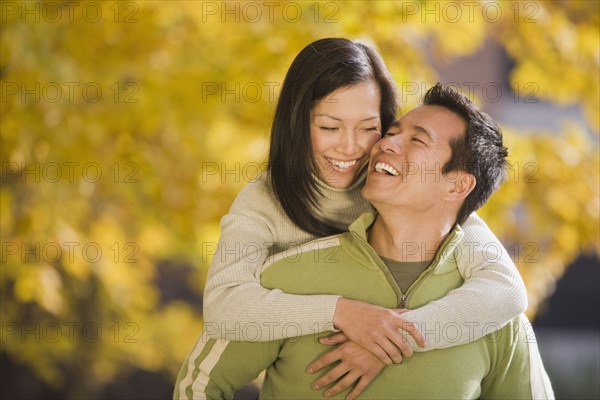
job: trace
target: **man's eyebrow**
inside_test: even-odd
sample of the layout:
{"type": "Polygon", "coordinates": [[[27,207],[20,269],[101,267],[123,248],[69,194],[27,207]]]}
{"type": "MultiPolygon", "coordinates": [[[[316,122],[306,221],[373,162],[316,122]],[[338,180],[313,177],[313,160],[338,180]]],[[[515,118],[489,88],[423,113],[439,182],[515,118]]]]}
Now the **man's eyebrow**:
{"type": "Polygon", "coordinates": [[[425,134],[429,139],[429,140],[433,141],[433,138],[430,132],[424,128],[418,125],[415,125],[412,127],[416,132],[425,134]]]}
{"type": "Polygon", "coordinates": [[[401,124],[401,121],[399,120],[395,120],[390,126],[390,128],[394,127],[398,127],[399,128],[401,124]]]}
{"type": "MultiPolygon", "coordinates": [[[[428,130],[423,127],[419,125],[409,125],[408,128],[419,133],[425,134],[428,138],[429,140],[433,142],[434,140],[432,135],[428,130]]],[[[388,129],[389,132],[392,128],[396,128],[401,129],[402,125],[402,119],[398,119],[392,123],[388,129]]]]}

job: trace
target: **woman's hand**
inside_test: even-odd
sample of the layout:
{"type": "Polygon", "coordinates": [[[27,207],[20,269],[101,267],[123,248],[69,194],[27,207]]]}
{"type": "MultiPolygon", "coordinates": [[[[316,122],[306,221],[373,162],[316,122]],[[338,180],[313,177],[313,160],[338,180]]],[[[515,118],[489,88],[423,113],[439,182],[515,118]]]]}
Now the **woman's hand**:
{"type": "Polygon", "coordinates": [[[334,325],[345,333],[348,338],[373,354],[385,364],[400,363],[403,357],[411,357],[413,352],[411,345],[397,329],[402,329],[412,336],[418,346],[424,347],[425,343],[423,335],[415,324],[408,320],[401,317],[400,313],[406,310],[394,310],[355,300],[340,298],[337,303],[333,321],[334,325]]]}
{"type": "MultiPolygon", "coordinates": [[[[307,372],[312,373],[319,371],[326,366],[340,361],[340,363],[316,381],[312,387],[315,390],[321,389],[334,382],[336,382],[333,386],[325,390],[324,397],[330,397],[339,393],[357,381],[356,385],[346,398],[346,400],[351,400],[356,398],[359,394],[363,392],[368,385],[373,379],[385,366],[377,357],[354,342],[346,341],[334,350],[330,351],[308,366],[307,372]]],[[[343,335],[338,337],[335,343],[347,339],[343,335]]],[[[320,343],[329,344],[328,338],[323,338],[320,343]]]]}

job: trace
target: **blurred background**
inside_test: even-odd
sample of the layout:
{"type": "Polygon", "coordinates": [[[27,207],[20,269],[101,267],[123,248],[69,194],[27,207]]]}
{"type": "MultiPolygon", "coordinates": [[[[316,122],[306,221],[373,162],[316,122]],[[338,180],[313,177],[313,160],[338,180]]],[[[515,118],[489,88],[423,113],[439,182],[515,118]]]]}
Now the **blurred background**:
{"type": "Polygon", "coordinates": [[[322,37],[339,36],[364,40],[379,49],[398,85],[403,109],[411,109],[435,81],[454,84],[501,123],[510,152],[510,178],[479,213],[504,243],[524,277],[539,345],[558,398],[600,398],[599,263],[600,2],[596,1],[301,1],[246,2],[238,1],[2,1],[1,5],[0,220],[1,397],[13,399],[170,399],[176,374],[202,327],[202,295],[207,269],[219,235],[219,221],[240,189],[265,169],[270,125],[281,84],[291,60],[308,43],[322,37]]]}

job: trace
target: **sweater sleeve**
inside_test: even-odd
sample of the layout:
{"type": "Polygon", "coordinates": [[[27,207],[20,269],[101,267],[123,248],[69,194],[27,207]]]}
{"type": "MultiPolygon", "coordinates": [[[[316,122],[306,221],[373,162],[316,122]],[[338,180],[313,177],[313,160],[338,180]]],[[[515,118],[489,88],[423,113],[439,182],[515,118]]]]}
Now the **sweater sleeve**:
{"type": "Polygon", "coordinates": [[[408,312],[402,315],[418,325],[426,337],[426,346],[423,350],[412,343],[415,351],[424,351],[455,346],[471,342],[499,329],[527,309],[527,297],[525,285],[517,269],[506,250],[482,219],[473,213],[462,227],[464,236],[456,251],[457,266],[464,280],[463,285],[451,291],[444,297],[417,309],[408,312]]]}
{"type": "Polygon", "coordinates": [[[271,291],[260,286],[260,268],[271,252],[275,238],[265,219],[261,219],[261,214],[274,213],[263,199],[248,198],[248,194],[243,191],[239,194],[247,198],[237,199],[230,213],[221,220],[221,236],[211,263],[204,293],[204,309],[205,331],[213,338],[241,341],[269,341],[304,335],[320,331],[333,329],[332,319],[339,296],[331,295],[294,295],[285,293],[277,289],[271,291]]]}

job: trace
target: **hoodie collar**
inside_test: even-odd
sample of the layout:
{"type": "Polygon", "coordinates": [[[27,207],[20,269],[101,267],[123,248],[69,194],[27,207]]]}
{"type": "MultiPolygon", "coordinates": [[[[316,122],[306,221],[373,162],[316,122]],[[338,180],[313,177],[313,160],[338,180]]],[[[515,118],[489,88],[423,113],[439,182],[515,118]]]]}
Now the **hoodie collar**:
{"type": "MultiPolygon", "coordinates": [[[[454,260],[461,255],[455,253],[456,248],[462,240],[464,236],[463,230],[457,222],[454,226],[442,243],[442,244],[436,253],[433,261],[429,268],[433,268],[436,274],[446,273],[455,268],[454,263],[446,262],[454,260]]],[[[349,227],[349,231],[361,238],[370,246],[368,243],[368,236],[367,232],[374,222],[378,214],[368,212],[363,214],[352,223],[349,227]]]]}

